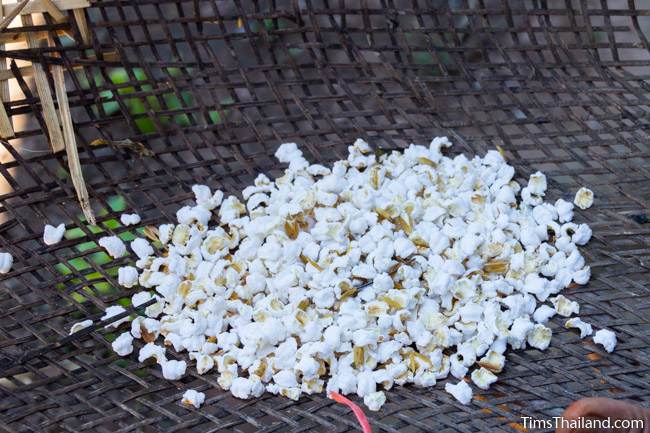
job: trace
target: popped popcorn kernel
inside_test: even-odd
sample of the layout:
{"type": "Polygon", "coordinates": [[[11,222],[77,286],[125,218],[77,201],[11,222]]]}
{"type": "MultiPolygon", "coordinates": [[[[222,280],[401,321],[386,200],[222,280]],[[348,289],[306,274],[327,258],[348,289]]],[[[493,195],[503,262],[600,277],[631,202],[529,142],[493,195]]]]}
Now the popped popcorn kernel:
{"type": "MultiPolygon", "coordinates": [[[[134,309],[151,302],[113,343],[113,349],[122,356],[133,352],[133,338],[146,343],[138,353],[139,363],[154,358],[165,379],[180,380],[187,372],[189,360],[196,373],[215,375],[219,386],[241,400],[258,397],[266,392],[292,399],[325,391],[329,395],[356,394],[372,412],[380,409],[386,400],[385,390],[409,384],[428,388],[445,379],[445,390],[463,405],[472,402],[472,387],[487,390],[506,366],[506,349],[548,349],[553,334],[547,323],[556,315],[568,318],[579,313],[579,305],[560,294],[571,284],[588,284],[592,272],[578,248],[590,240],[593,232],[587,224],[573,223],[574,204],[561,199],[547,203],[547,177],[535,171],[522,186],[500,151],[490,150],[484,157],[444,156],[444,150],[452,145],[446,137],[435,137],[429,146],[410,145],[401,152],[374,153],[372,143],[359,139],[348,147],[348,156],[328,167],[308,162],[296,142],[279,145],[274,155],[289,167],[274,181],[262,173],[236,197],[203,185],[192,185],[195,201],[177,210],[175,222],[145,228],[145,238],[137,238],[128,244],[138,260],[118,270],[118,284],[128,288],[139,286],[130,299],[134,309]],[[166,348],[174,349],[182,358],[167,360],[166,348]]],[[[115,259],[126,255],[126,244],[117,236],[106,236],[98,243],[115,259]]],[[[206,396],[188,389],[180,403],[200,407],[206,396]]],[[[573,317],[565,325],[579,328],[583,337],[592,333],[589,325],[573,317]]],[[[612,337],[603,330],[593,340],[613,350],[612,337]]],[[[138,214],[122,214],[123,225],[140,223],[138,214]]],[[[103,319],[125,312],[121,306],[108,307],[103,319]]],[[[111,326],[128,321],[127,316],[111,326]]]]}
{"type": "Polygon", "coordinates": [[[594,193],[589,189],[585,187],[581,187],[576,193],[574,200],[574,204],[578,207],[583,210],[590,208],[593,204],[594,198],[594,193]]]}
{"type": "Polygon", "coordinates": [[[615,333],[609,330],[605,329],[601,329],[594,334],[593,340],[594,342],[603,346],[607,352],[612,353],[615,347],[616,347],[617,341],[615,333]]]}
{"type": "Polygon", "coordinates": [[[188,406],[194,406],[197,410],[204,403],[205,399],[205,394],[192,389],[188,389],[183,395],[181,400],[181,404],[188,406]]]}

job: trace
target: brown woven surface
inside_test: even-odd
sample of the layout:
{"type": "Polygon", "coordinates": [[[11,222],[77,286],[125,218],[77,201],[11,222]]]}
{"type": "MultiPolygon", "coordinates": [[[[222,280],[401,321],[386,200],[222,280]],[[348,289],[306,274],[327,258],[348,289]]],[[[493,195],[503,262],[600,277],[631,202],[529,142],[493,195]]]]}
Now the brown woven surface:
{"type": "MultiPolygon", "coordinates": [[[[60,51],[68,73],[68,88],[85,176],[101,230],[126,236],[134,230],[115,223],[124,208],[143,215],[142,226],[173,220],[175,210],[191,197],[190,186],[199,181],[234,193],[262,171],[276,176],[280,167],[270,155],[280,142],[297,141],[311,161],[329,162],[344,157],[347,145],[359,136],[378,146],[393,147],[415,142],[425,144],[435,135],[449,135],[456,144],[451,152],[482,153],[499,143],[522,179],[538,168],[549,176],[549,198],[570,198],[579,186],[588,185],[597,193],[595,207],[576,216],[592,226],[595,238],[582,250],[594,273],[590,284],[565,293],[581,303],[581,316],[590,323],[616,331],[620,344],[613,355],[561,328],[561,320],[553,319],[554,338],[548,351],[508,352],[508,364],[498,383],[464,407],[443,391],[444,381],[432,389],[394,388],[381,412],[369,415],[376,432],[441,432],[515,431],[521,415],[549,418],[580,396],[599,395],[650,403],[650,225],[639,215],[650,214],[650,46],[650,2],[644,0],[504,1],[430,0],[352,0],[214,1],[108,0],[95,2],[87,11],[94,38],[92,48],[68,43],[57,49],[15,52],[12,56],[53,63],[52,51],[60,51]],[[123,146],[88,146],[93,138],[141,141],[155,156],[143,156],[123,146]]],[[[117,287],[116,268],[134,260],[132,256],[110,263],[94,242],[101,236],[82,222],[64,154],[51,155],[38,119],[28,116],[40,102],[30,93],[6,106],[14,121],[27,119],[27,126],[8,144],[0,168],[0,247],[16,257],[12,271],[0,280],[0,431],[105,432],[121,431],[272,432],[353,431],[358,427],[349,410],[320,396],[303,397],[297,402],[270,396],[242,402],[219,390],[215,375],[190,373],[179,382],[163,381],[158,367],[138,363],[135,355],[121,360],[110,349],[110,334],[104,330],[21,363],[21,355],[66,336],[72,322],[101,316],[100,310],[135,292],[117,287]],[[77,237],[48,248],[42,242],[43,223],[65,222],[77,237]],[[200,410],[181,408],[179,397],[189,386],[207,392],[207,402],[200,410]]]]}

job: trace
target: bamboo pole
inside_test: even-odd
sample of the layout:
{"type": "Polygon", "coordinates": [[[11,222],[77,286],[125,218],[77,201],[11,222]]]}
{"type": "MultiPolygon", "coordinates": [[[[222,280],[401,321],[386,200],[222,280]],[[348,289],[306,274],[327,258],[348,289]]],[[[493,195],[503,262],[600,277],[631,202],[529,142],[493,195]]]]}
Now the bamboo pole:
{"type": "MultiPolygon", "coordinates": [[[[7,139],[13,137],[15,134],[13,129],[11,120],[8,115],[5,108],[4,103],[10,101],[10,90],[8,81],[4,80],[0,84],[0,137],[7,139]]],[[[9,70],[8,72],[7,59],[0,59],[0,73],[4,73],[9,72],[9,78],[13,77],[13,75],[9,70]]],[[[4,8],[0,2],[0,16],[4,16],[4,8]]],[[[4,44],[0,44],[0,49],[5,49],[4,44]]]]}

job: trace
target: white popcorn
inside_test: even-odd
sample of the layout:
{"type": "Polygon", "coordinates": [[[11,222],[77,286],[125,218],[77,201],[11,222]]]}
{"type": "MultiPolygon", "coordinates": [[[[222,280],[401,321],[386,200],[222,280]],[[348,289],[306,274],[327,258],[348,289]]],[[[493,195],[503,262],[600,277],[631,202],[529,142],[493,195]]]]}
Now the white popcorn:
{"type": "Polygon", "coordinates": [[[614,349],[616,347],[617,341],[615,333],[609,330],[605,329],[601,329],[594,334],[593,340],[594,342],[603,346],[607,352],[611,353],[614,349]]]}
{"type": "Polygon", "coordinates": [[[547,188],[547,183],[546,176],[542,173],[538,171],[530,176],[528,186],[529,189],[532,194],[544,196],[547,188]]]}
{"type": "Polygon", "coordinates": [[[546,350],[550,344],[551,339],[552,335],[552,330],[542,324],[536,324],[529,333],[527,337],[528,344],[533,347],[542,351],[546,350]]]}
{"type": "Polygon", "coordinates": [[[74,324],[72,326],[69,333],[71,336],[74,332],[75,333],[91,326],[92,326],[93,322],[93,321],[88,319],[74,324]]]}
{"type": "MultiPolygon", "coordinates": [[[[118,315],[127,311],[123,307],[119,306],[110,306],[105,310],[105,314],[99,319],[102,321],[109,319],[114,316],[118,315]]],[[[129,317],[128,315],[120,319],[114,321],[106,326],[116,328],[121,324],[129,321],[129,317]]]]}
{"type": "Polygon", "coordinates": [[[572,277],[573,281],[577,284],[583,285],[587,283],[589,280],[591,276],[591,270],[589,266],[587,266],[582,269],[573,273],[572,277]]]}
{"type": "Polygon", "coordinates": [[[574,314],[579,314],[579,305],[576,301],[571,301],[562,295],[558,296],[550,299],[555,308],[556,312],[560,315],[564,317],[569,317],[574,314]]]}
{"type": "Polygon", "coordinates": [[[545,324],[551,318],[556,314],[556,310],[548,305],[542,305],[534,312],[533,317],[534,321],[541,324],[545,324]]]}
{"type": "Polygon", "coordinates": [[[562,199],[558,199],[555,203],[555,207],[558,214],[558,222],[563,223],[569,222],[572,220],[574,215],[573,210],[574,205],[573,204],[562,199]]]}
{"type": "Polygon", "coordinates": [[[161,363],[163,376],[165,379],[172,380],[177,380],[181,378],[185,373],[187,365],[185,361],[167,360],[161,363]]]}
{"type": "Polygon", "coordinates": [[[141,218],[138,214],[134,213],[132,214],[121,214],[120,219],[121,223],[125,226],[136,225],[140,223],[141,222],[141,218]]]}
{"type": "Polygon", "coordinates": [[[484,390],[488,390],[490,385],[497,381],[497,376],[489,370],[483,367],[474,370],[471,375],[472,380],[476,386],[484,390]]]}
{"type": "Polygon", "coordinates": [[[153,296],[148,292],[138,292],[132,296],[131,300],[133,307],[137,307],[147,302],[152,299],[153,296]]]}
{"type": "Polygon", "coordinates": [[[9,253],[4,252],[0,252],[0,273],[5,274],[9,272],[13,264],[13,256],[9,253]]]}
{"type": "Polygon", "coordinates": [[[169,243],[172,237],[175,227],[174,224],[163,224],[158,227],[158,236],[160,241],[163,245],[169,243]]]}
{"type": "Polygon", "coordinates": [[[214,361],[212,357],[205,354],[201,354],[195,357],[196,363],[197,373],[201,375],[206,373],[214,367],[214,361]]]}
{"type": "Polygon", "coordinates": [[[590,239],[592,235],[592,231],[590,227],[586,224],[580,224],[575,231],[575,233],[571,236],[571,240],[574,244],[579,245],[585,245],[590,239]]]}
{"type": "Polygon", "coordinates": [[[583,210],[590,208],[593,204],[594,198],[594,193],[589,188],[581,187],[576,193],[574,200],[574,204],[578,207],[583,210]]]}
{"type": "Polygon", "coordinates": [[[500,373],[503,369],[505,365],[505,356],[498,352],[491,349],[483,358],[478,361],[478,365],[494,373],[500,373]]]}
{"type": "Polygon", "coordinates": [[[461,380],[455,386],[449,382],[445,384],[445,391],[452,395],[456,400],[465,405],[469,404],[472,398],[473,393],[469,385],[465,381],[461,380]]]}
{"type": "Polygon", "coordinates": [[[163,347],[155,345],[154,343],[148,343],[140,349],[138,360],[139,362],[143,362],[150,358],[154,358],[158,364],[162,364],[166,362],[165,350],[163,347]]]}
{"type": "Polygon", "coordinates": [[[205,395],[203,392],[199,392],[193,389],[188,389],[183,395],[181,400],[181,404],[188,406],[193,406],[198,409],[204,403],[205,399],[205,395]]]}
{"type": "Polygon", "coordinates": [[[123,241],[119,237],[115,236],[107,236],[99,239],[99,245],[106,250],[111,257],[116,258],[120,258],[125,255],[126,251],[126,247],[123,241]]]}
{"type": "Polygon", "coordinates": [[[121,334],[118,338],[113,341],[112,346],[113,350],[120,356],[126,356],[133,352],[133,348],[132,341],[133,343],[133,338],[129,332],[126,332],[121,334]]]}
{"type": "Polygon", "coordinates": [[[574,328],[580,330],[580,338],[584,338],[592,334],[593,330],[591,325],[583,321],[579,318],[571,318],[565,322],[565,328],[570,329],[574,328]]]}
{"type": "MultiPolygon", "coordinates": [[[[426,388],[452,375],[461,381],[444,387],[465,405],[471,401],[472,392],[464,377],[470,372],[475,385],[486,390],[504,368],[506,347],[547,349],[553,332],[544,325],[556,313],[567,317],[579,311],[578,304],[559,295],[569,284],[587,284],[591,270],[577,248],[590,240],[592,230],[585,224],[572,224],[573,204],[560,199],[553,204],[544,202],[548,182],[542,172],[534,173],[523,188],[513,180],[516,171],[494,150],[482,157],[444,157],[440,150],[452,144],[446,137],[437,137],[428,147],[413,145],[401,152],[377,156],[367,142],[358,139],[349,149],[349,156],[329,168],[309,164],[295,142],[280,145],[275,155],[289,166],[274,182],[262,173],[240,193],[244,202],[203,185],[192,186],[195,202],[177,210],[176,223],[159,225],[156,233],[163,247],[157,252],[146,239],[136,239],[129,245],[139,260],[118,270],[119,285],[143,288],[131,298],[133,307],[156,301],[131,323],[130,335],[147,343],[137,356],[141,362],[153,357],[161,365],[164,378],[179,380],[188,369],[185,360],[168,360],[158,341],[194,361],[197,374],[215,374],[218,385],[238,398],[253,398],[268,392],[296,400],[303,394],[337,391],[346,394],[356,393],[370,410],[378,410],[387,398],[382,390],[411,383],[426,388]],[[555,308],[537,304],[549,300],[555,308]]],[[[100,244],[116,257],[122,257],[127,250],[119,238],[105,238],[100,244]]],[[[115,346],[120,353],[128,352],[127,334],[115,346]]]]}
{"type": "Polygon", "coordinates": [[[218,190],[213,194],[208,186],[204,185],[194,185],[192,188],[193,193],[194,193],[197,205],[201,206],[209,210],[211,210],[217,207],[221,204],[224,195],[223,192],[218,190]]]}
{"type": "Polygon", "coordinates": [[[131,266],[127,266],[118,268],[118,284],[125,287],[130,288],[137,284],[139,275],[137,269],[131,266]]]}
{"type": "Polygon", "coordinates": [[[242,399],[247,399],[251,397],[258,397],[263,394],[264,390],[264,386],[256,375],[250,378],[238,377],[233,380],[230,388],[230,392],[236,397],[242,399]]]}
{"type": "Polygon", "coordinates": [[[524,316],[515,319],[509,333],[508,338],[508,343],[515,349],[521,349],[525,347],[526,339],[529,333],[533,330],[535,325],[531,322],[528,316],[524,316]]]}
{"type": "Polygon", "coordinates": [[[44,227],[44,232],[43,239],[45,244],[49,246],[49,245],[53,245],[59,243],[63,237],[65,230],[65,224],[62,223],[55,227],[51,225],[47,224],[44,227]]]}
{"type": "Polygon", "coordinates": [[[364,403],[368,408],[369,410],[374,411],[378,411],[382,407],[386,400],[386,397],[383,391],[377,391],[364,396],[364,403]]]}
{"type": "Polygon", "coordinates": [[[131,247],[134,252],[138,257],[140,259],[144,259],[150,256],[154,253],[154,249],[146,239],[141,238],[137,238],[131,242],[131,247]]]}

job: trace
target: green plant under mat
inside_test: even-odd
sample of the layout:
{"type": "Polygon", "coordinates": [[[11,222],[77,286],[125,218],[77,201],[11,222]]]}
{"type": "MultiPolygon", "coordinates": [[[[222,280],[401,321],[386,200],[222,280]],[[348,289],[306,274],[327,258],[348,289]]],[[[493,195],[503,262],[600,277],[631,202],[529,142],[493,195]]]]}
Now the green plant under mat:
{"type": "MultiPolygon", "coordinates": [[[[149,78],[143,68],[132,68],[133,80],[126,69],[121,67],[108,69],[109,86],[116,88],[99,91],[101,110],[98,104],[92,106],[93,114],[98,117],[118,115],[121,111],[118,99],[123,102],[130,118],[133,118],[139,133],[144,134],[152,134],[157,132],[156,125],[156,119],[162,128],[169,128],[173,123],[184,128],[193,125],[189,114],[182,113],[176,114],[157,114],[163,112],[193,110],[197,108],[196,100],[193,94],[187,90],[167,93],[157,96],[138,96],[142,92],[152,92],[156,90],[152,84],[156,81],[149,78]]],[[[214,125],[223,123],[222,116],[218,110],[208,110],[208,122],[214,125]]],[[[93,73],[93,80],[98,88],[106,87],[107,83],[101,73],[93,73]]],[[[180,68],[170,68],[165,69],[166,73],[173,78],[182,76],[183,72],[180,68]]],[[[85,75],[79,73],[79,79],[83,89],[90,89],[90,84],[85,75]]],[[[225,98],[219,102],[222,107],[230,106],[234,101],[230,98],[225,98]]],[[[194,68],[186,68],[187,76],[191,76],[194,68]]],[[[229,113],[228,109],[224,108],[221,111],[226,117],[229,113]]],[[[198,111],[191,116],[200,115],[198,111]]]]}

